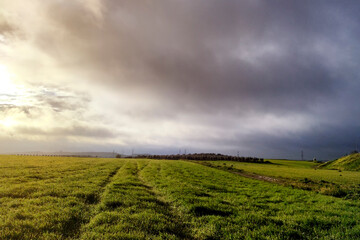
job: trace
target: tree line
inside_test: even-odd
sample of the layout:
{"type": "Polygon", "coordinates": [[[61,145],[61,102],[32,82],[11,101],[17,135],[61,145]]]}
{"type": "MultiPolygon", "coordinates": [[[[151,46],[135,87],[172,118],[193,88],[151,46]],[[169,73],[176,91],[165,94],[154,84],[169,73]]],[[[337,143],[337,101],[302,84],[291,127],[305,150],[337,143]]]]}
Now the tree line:
{"type": "Polygon", "coordinates": [[[137,155],[136,158],[158,159],[177,160],[182,160],[180,159],[187,160],[209,161],[230,161],[244,162],[261,163],[269,162],[264,160],[263,158],[251,157],[233,156],[221,154],[209,153],[195,153],[193,154],[183,154],[161,155],[137,155]]]}

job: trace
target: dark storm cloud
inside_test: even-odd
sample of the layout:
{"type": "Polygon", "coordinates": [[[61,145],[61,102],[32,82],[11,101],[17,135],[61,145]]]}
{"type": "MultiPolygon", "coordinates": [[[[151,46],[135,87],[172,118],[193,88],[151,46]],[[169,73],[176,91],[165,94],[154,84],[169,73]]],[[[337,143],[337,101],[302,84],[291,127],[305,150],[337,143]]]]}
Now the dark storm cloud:
{"type": "Polygon", "coordinates": [[[240,112],[255,108],[260,111],[302,111],[319,98],[333,95],[337,85],[333,72],[326,63],[324,54],[316,49],[325,39],[334,48],[341,48],[342,41],[342,30],[347,21],[335,18],[352,10],[346,5],[341,13],[336,2],[316,2],[278,1],[274,2],[262,1],[199,1],[195,2],[173,1],[139,3],[132,1],[104,1],[106,11],[100,24],[77,2],[66,4],[58,2],[48,8],[53,24],[67,30],[66,41],[58,42],[55,36],[48,36],[45,40],[40,37],[39,41],[45,49],[44,43],[61,45],[63,52],[57,57],[67,63],[79,64],[94,69],[96,80],[123,88],[145,88],[161,99],[177,98],[172,106],[168,106],[164,111],[172,111],[175,106],[181,111],[203,111],[215,112],[219,109],[236,110],[240,112]]]}
{"type": "MultiPolygon", "coordinates": [[[[142,101],[135,103],[130,99],[121,108],[114,110],[133,119],[140,119],[145,122],[171,120],[208,127],[207,133],[214,132],[213,136],[178,136],[185,142],[201,142],[205,145],[236,149],[240,145],[246,147],[248,153],[268,152],[279,148],[280,155],[289,156],[300,148],[321,149],[319,154],[325,157],[339,155],[351,141],[345,139],[355,137],[359,126],[356,122],[360,115],[359,108],[351,103],[359,102],[359,74],[360,4],[355,1],[265,1],[245,0],[153,1],[139,2],[131,0],[105,0],[86,8],[83,1],[50,1],[43,4],[47,26],[31,38],[34,44],[44,52],[55,59],[61,70],[81,75],[88,83],[106,86],[120,96],[131,96],[142,101]],[[248,128],[250,119],[258,119],[258,123],[248,128]],[[269,115],[278,117],[274,120],[264,121],[269,115]],[[282,123],[281,119],[285,122],[282,131],[277,130],[282,123]],[[329,153],[328,147],[339,149],[329,153]],[[301,116],[305,120],[293,121],[301,116]],[[232,129],[234,133],[227,137],[232,129]]],[[[39,99],[55,109],[77,108],[80,104],[71,105],[72,98],[54,98],[44,95],[39,99]]],[[[161,137],[153,135],[154,140],[161,137]]]]}
{"type": "Polygon", "coordinates": [[[251,152],[255,152],[257,155],[270,158],[278,158],[301,159],[301,151],[304,151],[304,159],[312,160],[314,157],[321,160],[332,160],[348,154],[356,149],[360,150],[360,138],[358,133],[360,132],[360,126],[352,124],[353,125],[339,126],[326,125],[313,130],[313,131],[305,133],[294,134],[289,136],[277,136],[265,134],[260,137],[254,136],[249,137],[249,138],[232,144],[251,146],[254,148],[251,152]]]}

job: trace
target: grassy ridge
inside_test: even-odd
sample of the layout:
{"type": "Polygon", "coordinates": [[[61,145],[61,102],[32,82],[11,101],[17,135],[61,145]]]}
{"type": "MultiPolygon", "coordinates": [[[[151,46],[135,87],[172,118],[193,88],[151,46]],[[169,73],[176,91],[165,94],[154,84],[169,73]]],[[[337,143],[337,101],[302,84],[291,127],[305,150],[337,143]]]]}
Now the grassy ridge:
{"type": "Polygon", "coordinates": [[[334,169],[352,171],[359,171],[360,169],[360,153],[354,153],[349,155],[348,155],[338,159],[334,161],[328,162],[320,166],[321,168],[330,169],[334,169]]]}
{"type": "Polygon", "coordinates": [[[324,169],[319,169],[315,168],[318,164],[310,162],[302,161],[280,160],[267,160],[275,164],[257,164],[237,162],[222,161],[218,161],[208,162],[210,164],[217,166],[233,166],[234,169],[243,170],[247,172],[279,178],[285,178],[299,180],[304,180],[304,178],[319,182],[322,181],[332,182],[337,184],[346,185],[351,185],[358,186],[360,183],[360,173],[348,171],[340,172],[332,170],[324,169]]]}
{"type": "Polygon", "coordinates": [[[260,177],[268,178],[268,177],[272,178],[273,182],[286,186],[308,190],[310,190],[327,195],[349,199],[360,200],[360,191],[359,187],[360,183],[360,172],[352,171],[337,171],[320,168],[318,168],[319,165],[315,163],[303,161],[277,160],[269,160],[274,164],[258,164],[230,162],[223,161],[209,162],[199,162],[200,164],[204,164],[231,172],[237,172],[241,175],[261,179],[260,177]]]}
{"type": "Polygon", "coordinates": [[[177,161],[69,158],[0,156],[0,239],[255,239],[358,239],[360,235],[360,202],[340,199],[245,178],[228,172],[188,162],[177,161]]]}

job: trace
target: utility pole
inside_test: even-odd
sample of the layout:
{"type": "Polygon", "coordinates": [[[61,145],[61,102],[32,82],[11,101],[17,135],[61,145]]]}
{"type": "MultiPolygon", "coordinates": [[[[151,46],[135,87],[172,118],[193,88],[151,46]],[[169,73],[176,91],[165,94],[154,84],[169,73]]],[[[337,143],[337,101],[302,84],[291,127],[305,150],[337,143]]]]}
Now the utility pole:
{"type": "Polygon", "coordinates": [[[239,151],[237,151],[237,157],[239,157],[239,151]]]}
{"type": "Polygon", "coordinates": [[[302,149],[301,151],[301,159],[303,162],[304,158],[304,153],[302,149]]]}
{"type": "Polygon", "coordinates": [[[134,149],[132,149],[132,154],[131,152],[132,159],[134,156],[134,149]]]}

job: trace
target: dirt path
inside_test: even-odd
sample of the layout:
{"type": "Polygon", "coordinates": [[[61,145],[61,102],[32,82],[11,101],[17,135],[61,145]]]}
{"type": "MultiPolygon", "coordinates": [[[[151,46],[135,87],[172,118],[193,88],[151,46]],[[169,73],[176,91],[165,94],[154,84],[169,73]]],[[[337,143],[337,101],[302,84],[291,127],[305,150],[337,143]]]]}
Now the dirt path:
{"type": "Polygon", "coordinates": [[[319,181],[310,180],[305,178],[304,180],[285,178],[278,178],[267,176],[261,175],[254,173],[247,172],[242,170],[238,170],[233,168],[228,168],[219,166],[215,166],[206,162],[190,161],[198,164],[212,168],[224,171],[244,177],[259,180],[276,184],[286,187],[289,187],[303,190],[316,192],[320,194],[334,196],[332,197],[345,198],[343,197],[352,198],[358,200],[359,198],[357,194],[356,190],[349,188],[341,186],[341,185],[329,182],[319,181]],[[324,193],[323,189],[327,189],[324,193]]]}
{"type": "Polygon", "coordinates": [[[248,172],[242,171],[234,171],[237,169],[225,169],[222,167],[220,167],[214,166],[205,162],[194,161],[190,161],[204,166],[206,166],[212,168],[225,171],[238,175],[248,178],[264,181],[273,183],[282,184],[286,183],[286,181],[282,179],[266,176],[248,172]]]}
{"type": "Polygon", "coordinates": [[[236,174],[245,177],[260,180],[273,183],[284,183],[284,181],[280,179],[275,178],[267,176],[260,175],[252,173],[244,172],[232,171],[228,171],[234,174],[236,174]]]}

